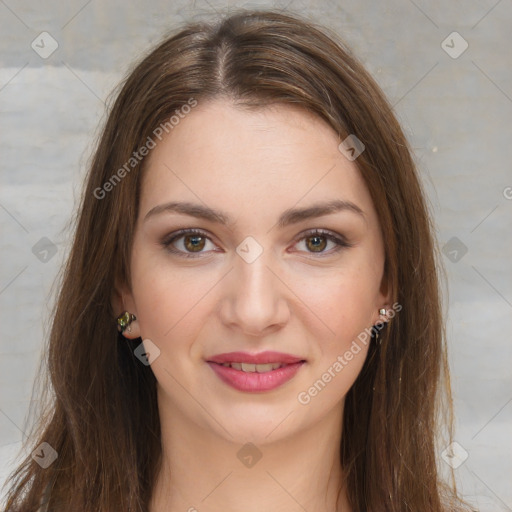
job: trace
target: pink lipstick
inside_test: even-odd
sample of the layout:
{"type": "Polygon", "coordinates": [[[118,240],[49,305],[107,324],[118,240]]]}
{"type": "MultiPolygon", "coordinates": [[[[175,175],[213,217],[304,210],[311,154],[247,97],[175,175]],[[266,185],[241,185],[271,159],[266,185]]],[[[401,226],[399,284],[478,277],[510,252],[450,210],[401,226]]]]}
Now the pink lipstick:
{"type": "Polygon", "coordinates": [[[288,354],[269,351],[253,354],[242,352],[235,352],[220,354],[209,358],[207,362],[215,373],[223,382],[240,391],[249,392],[261,392],[273,390],[291,379],[305,362],[302,358],[288,354]]]}

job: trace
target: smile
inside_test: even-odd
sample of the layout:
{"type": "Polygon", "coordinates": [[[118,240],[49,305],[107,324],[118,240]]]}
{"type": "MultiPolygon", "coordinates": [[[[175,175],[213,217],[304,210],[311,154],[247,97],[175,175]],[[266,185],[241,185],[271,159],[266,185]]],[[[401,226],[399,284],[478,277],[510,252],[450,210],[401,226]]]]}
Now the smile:
{"type": "Polygon", "coordinates": [[[233,362],[229,363],[222,363],[222,366],[226,367],[230,367],[236,370],[240,370],[244,372],[255,373],[253,372],[261,373],[265,373],[286,366],[286,364],[277,362],[275,363],[258,364],[244,363],[233,362]]]}
{"type": "Polygon", "coordinates": [[[305,363],[304,359],[296,362],[290,363],[274,362],[276,363],[251,363],[229,362],[218,363],[211,361],[207,361],[207,363],[213,371],[216,376],[225,384],[239,391],[253,393],[270,391],[278,388],[282,386],[293,378],[305,363]]]}

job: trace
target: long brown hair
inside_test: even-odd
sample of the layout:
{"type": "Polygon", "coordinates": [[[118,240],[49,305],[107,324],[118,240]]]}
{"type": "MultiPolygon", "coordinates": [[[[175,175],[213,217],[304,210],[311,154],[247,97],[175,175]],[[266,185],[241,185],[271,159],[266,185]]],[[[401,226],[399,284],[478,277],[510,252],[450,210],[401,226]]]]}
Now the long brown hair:
{"type": "Polygon", "coordinates": [[[439,261],[431,218],[408,144],[387,100],[377,85],[336,34],[298,16],[274,11],[239,11],[216,22],[192,22],[160,43],[131,71],[117,92],[93,157],[78,212],[72,248],[62,276],[46,353],[52,397],[31,438],[32,450],[45,441],[59,453],[57,459],[44,470],[29,455],[11,477],[7,506],[8,512],[30,512],[46,501],[52,512],[73,510],[82,512],[147,511],[161,456],[159,418],[156,397],[156,380],[149,366],[141,365],[132,352],[141,339],[131,343],[117,333],[111,295],[117,283],[130,283],[130,255],[144,161],[125,167],[134,153],[155,135],[155,128],[167,122],[183,105],[220,97],[228,98],[241,107],[259,109],[272,104],[290,104],[319,116],[335,130],[341,141],[353,133],[366,147],[356,162],[371,195],[380,220],[385,246],[385,275],[401,310],[381,334],[382,345],[372,343],[363,369],[346,398],[340,454],[350,502],[354,511],[390,512],[455,510],[459,505],[455,492],[442,482],[436,462],[438,419],[445,416],[446,444],[451,438],[451,405],[438,273],[439,261]],[[114,174],[125,165],[122,179],[111,181],[114,174]],[[439,415],[443,395],[448,415],[439,415]]]}

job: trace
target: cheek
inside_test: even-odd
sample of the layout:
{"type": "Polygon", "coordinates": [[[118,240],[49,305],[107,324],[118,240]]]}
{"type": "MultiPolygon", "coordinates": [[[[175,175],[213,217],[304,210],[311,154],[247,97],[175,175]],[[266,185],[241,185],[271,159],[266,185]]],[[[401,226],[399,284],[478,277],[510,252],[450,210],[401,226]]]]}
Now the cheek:
{"type": "Polygon", "coordinates": [[[167,339],[172,338],[176,331],[190,328],[201,323],[198,319],[205,296],[210,288],[215,285],[215,276],[205,273],[199,275],[195,270],[190,272],[178,271],[161,261],[157,261],[149,255],[140,254],[132,259],[132,279],[133,293],[142,336],[165,343],[167,339]]]}
{"type": "Polygon", "coordinates": [[[360,273],[348,271],[332,275],[327,279],[317,281],[317,286],[309,287],[310,291],[307,301],[310,308],[330,329],[322,332],[327,333],[315,339],[313,350],[314,355],[313,364],[297,397],[300,404],[311,406],[310,412],[313,416],[333,407],[345,396],[357,378],[364,364],[369,350],[372,304],[369,298],[372,282],[360,273]]]}
{"type": "Polygon", "coordinates": [[[353,268],[346,268],[341,271],[328,273],[321,277],[317,277],[313,283],[308,280],[301,281],[302,289],[300,293],[305,299],[307,306],[329,327],[330,339],[336,344],[349,342],[368,326],[371,318],[373,303],[373,299],[377,287],[370,277],[370,273],[363,267],[355,267],[353,268]]]}

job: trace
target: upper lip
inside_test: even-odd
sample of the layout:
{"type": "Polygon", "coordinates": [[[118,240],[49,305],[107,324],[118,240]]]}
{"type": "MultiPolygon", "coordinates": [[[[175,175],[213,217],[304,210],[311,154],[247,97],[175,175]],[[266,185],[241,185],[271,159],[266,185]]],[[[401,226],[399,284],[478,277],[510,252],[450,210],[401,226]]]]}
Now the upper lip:
{"type": "Polygon", "coordinates": [[[252,354],[245,352],[232,352],[219,354],[211,357],[206,361],[220,364],[225,363],[231,363],[235,362],[238,363],[261,364],[276,363],[291,364],[304,361],[304,359],[290,354],[283,353],[272,351],[259,352],[261,353],[252,354]]]}

